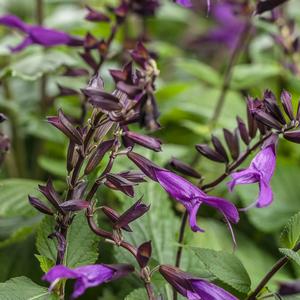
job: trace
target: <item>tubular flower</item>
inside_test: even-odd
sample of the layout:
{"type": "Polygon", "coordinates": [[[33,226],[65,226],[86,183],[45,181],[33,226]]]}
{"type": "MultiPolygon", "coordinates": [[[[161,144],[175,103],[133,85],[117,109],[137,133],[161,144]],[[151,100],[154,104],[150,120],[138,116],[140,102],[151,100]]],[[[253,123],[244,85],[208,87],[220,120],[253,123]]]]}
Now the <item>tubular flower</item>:
{"type": "Polygon", "coordinates": [[[33,44],[38,44],[45,47],[50,47],[59,45],[80,46],[84,43],[81,39],[72,36],[64,32],[52,29],[45,28],[41,26],[27,24],[17,17],[13,15],[6,15],[1,17],[0,18],[0,24],[12,28],[17,29],[23,32],[27,35],[22,42],[18,45],[10,48],[12,52],[18,52],[33,44]]]}
{"type": "Polygon", "coordinates": [[[189,220],[190,226],[193,231],[205,231],[197,225],[197,221],[196,219],[198,210],[202,203],[215,208],[221,212],[230,226],[230,222],[235,223],[239,222],[239,215],[237,210],[235,206],[231,203],[224,199],[214,196],[210,196],[206,194],[200,189],[185,179],[167,170],[159,168],[155,168],[154,171],[157,180],[160,184],[170,195],[173,198],[180,202],[186,208],[189,215],[189,220]]]}
{"type": "Polygon", "coordinates": [[[88,265],[79,267],[72,269],[65,267],[67,266],[59,265],[55,266],[52,268],[43,276],[43,280],[47,281],[51,283],[50,290],[52,290],[55,285],[59,280],[64,279],[75,279],[74,290],[72,294],[72,299],[76,298],[80,296],[84,293],[87,288],[96,286],[119,278],[126,275],[134,270],[134,269],[131,265],[123,264],[112,265],[100,264],[97,265],[88,265]]]}
{"type": "MultiPolygon", "coordinates": [[[[180,5],[187,8],[192,8],[193,6],[193,0],[176,0],[173,2],[175,2],[180,5]]],[[[211,4],[211,0],[208,0],[206,1],[207,5],[207,10],[210,11],[211,4]]]]}
{"type": "Polygon", "coordinates": [[[255,206],[260,208],[265,207],[271,204],[273,199],[273,195],[270,183],[272,177],[275,169],[276,161],[276,145],[278,137],[277,135],[273,134],[270,138],[266,140],[261,150],[254,158],[251,162],[248,168],[231,174],[232,180],[227,184],[231,192],[237,184],[246,184],[259,183],[259,194],[258,199],[249,207],[255,206]]]}
{"type": "Polygon", "coordinates": [[[185,297],[190,300],[239,300],[228,292],[212,283],[200,278],[195,277],[192,275],[182,271],[179,269],[172,266],[164,265],[160,265],[159,271],[162,275],[179,293],[185,297]]]}

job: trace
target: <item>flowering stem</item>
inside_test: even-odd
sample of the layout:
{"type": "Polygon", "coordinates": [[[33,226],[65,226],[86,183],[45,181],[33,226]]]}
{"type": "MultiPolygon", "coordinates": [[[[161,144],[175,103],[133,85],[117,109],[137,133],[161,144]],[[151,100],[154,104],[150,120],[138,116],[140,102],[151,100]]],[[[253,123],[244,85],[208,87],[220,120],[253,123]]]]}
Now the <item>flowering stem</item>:
{"type": "MultiPolygon", "coordinates": [[[[253,293],[251,293],[249,297],[246,299],[251,300],[255,300],[257,296],[270,280],[282,267],[286,265],[286,263],[291,259],[287,256],[284,256],[278,260],[273,266],[271,269],[264,277],[260,282],[256,288],[253,293]]],[[[298,252],[296,251],[300,250],[300,243],[298,243],[293,249],[293,251],[298,252]]]]}
{"type": "MultiPolygon", "coordinates": [[[[133,255],[136,260],[137,258],[137,248],[135,247],[131,244],[125,241],[121,241],[118,243],[115,242],[114,236],[113,234],[98,227],[95,222],[93,218],[93,208],[90,206],[87,210],[86,214],[87,220],[88,223],[91,230],[97,235],[107,240],[111,241],[115,244],[125,249],[133,255]]],[[[152,285],[148,278],[144,278],[142,275],[141,277],[144,282],[144,285],[147,292],[148,298],[150,300],[156,300],[152,285]]]]}
{"type": "MultiPolygon", "coordinates": [[[[246,150],[239,158],[230,165],[228,167],[225,172],[216,179],[213,181],[205,185],[203,185],[201,189],[204,191],[210,190],[212,189],[225,180],[230,174],[232,172],[242,164],[253,151],[257,149],[260,145],[272,135],[272,132],[269,132],[265,135],[257,142],[251,147],[246,150]]],[[[179,245],[178,246],[176,258],[176,262],[175,266],[179,268],[180,264],[182,253],[182,243],[184,236],[184,234],[188,215],[186,210],[182,218],[179,237],[178,241],[179,245]]],[[[175,290],[174,289],[173,299],[176,300],[177,298],[177,294],[175,290]]]]}
{"type": "Polygon", "coordinates": [[[231,79],[232,79],[233,69],[243,49],[246,47],[248,38],[253,27],[252,26],[251,19],[249,18],[246,23],[244,27],[242,32],[240,33],[238,41],[234,49],[233,50],[229,60],[229,62],[225,71],[224,78],[222,86],[220,95],[216,104],[213,116],[211,120],[211,127],[214,128],[220,116],[222,110],[224,106],[226,95],[230,87],[231,79]]]}

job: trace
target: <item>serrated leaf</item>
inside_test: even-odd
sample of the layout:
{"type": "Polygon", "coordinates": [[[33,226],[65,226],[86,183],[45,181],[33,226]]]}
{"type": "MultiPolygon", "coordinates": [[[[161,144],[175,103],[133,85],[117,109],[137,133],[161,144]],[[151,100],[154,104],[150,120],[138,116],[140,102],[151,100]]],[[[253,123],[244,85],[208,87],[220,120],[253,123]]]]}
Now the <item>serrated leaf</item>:
{"type": "Polygon", "coordinates": [[[283,247],[291,249],[293,249],[299,241],[300,239],[300,212],[299,212],[291,218],[286,225],[283,230],[280,237],[280,243],[283,247]]]}
{"type": "Polygon", "coordinates": [[[48,258],[44,256],[35,254],[35,256],[39,262],[40,264],[40,266],[43,272],[46,273],[48,272],[50,268],[54,266],[54,262],[48,258]]]}
{"type": "Polygon", "coordinates": [[[235,255],[222,251],[215,251],[210,249],[198,248],[193,249],[194,252],[210,273],[211,273],[215,276],[222,282],[233,288],[235,290],[246,295],[249,291],[251,286],[251,281],[249,276],[246,270],[241,262],[235,255]]]}
{"type": "Polygon", "coordinates": [[[12,178],[8,179],[0,180],[0,187],[1,191],[0,196],[0,217],[26,216],[31,216],[37,214],[37,211],[29,204],[28,199],[28,194],[31,194],[33,196],[38,196],[39,192],[37,191],[37,187],[40,182],[35,180],[27,179],[12,178]]]}
{"type": "Polygon", "coordinates": [[[296,252],[290,249],[284,248],[280,248],[279,251],[283,254],[291,259],[295,262],[300,266],[300,255],[296,252]]]}
{"type": "Polygon", "coordinates": [[[126,296],[125,300],[147,300],[148,298],[147,294],[145,290],[146,289],[139,288],[141,289],[137,289],[132,292],[128,295],[126,296]]]}
{"type": "MultiPolygon", "coordinates": [[[[73,268],[81,265],[94,264],[98,257],[98,244],[99,238],[91,232],[88,226],[84,213],[80,213],[76,215],[68,231],[67,240],[67,247],[65,255],[65,265],[71,268],[73,268]]],[[[54,232],[54,221],[52,217],[46,216],[38,229],[36,245],[39,252],[42,256],[46,257],[53,262],[57,261],[56,260],[57,251],[56,240],[47,238],[50,233],[54,232]]]]}
{"type": "Polygon", "coordinates": [[[47,288],[38,285],[32,281],[28,277],[20,277],[13,278],[3,283],[0,283],[0,299],[3,300],[54,300],[58,299],[58,298],[50,294],[47,288]]]}

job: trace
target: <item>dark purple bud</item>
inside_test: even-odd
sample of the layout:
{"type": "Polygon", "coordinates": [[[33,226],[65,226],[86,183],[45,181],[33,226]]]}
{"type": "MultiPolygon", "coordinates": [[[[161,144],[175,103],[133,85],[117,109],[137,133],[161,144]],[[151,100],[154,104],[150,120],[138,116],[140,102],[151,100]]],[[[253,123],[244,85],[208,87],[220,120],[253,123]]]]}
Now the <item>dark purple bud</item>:
{"type": "Polygon", "coordinates": [[[131,151],[127,155],[132,162],[147,176],[152,179],[152,180],[157,181],[157,179],[153,168],[157,168],[160,169],[160,167],[159,167],[149,160],[141,155],[131,151]]]}
{"type": "Polygon", "coordinates": [[[297,110],[296,119],[299,123],[300,121],[300,100],[298,103],[297,110]]]}
{"type": "Polygon", "coordinates": [[[85,89],[87,90],[83,90],[84,94],[89,97],[89,101],[94,107],[99,108],[106,111],[112,111],[121,110],[122,106],[120,102],[119,104],[119,99],[113,95],[102,91],[100,90],[89,90],[85,89]]]}
{"type": "Polygon", "coordinates": [[[51,179],[48,179],[46,186],[40,185],[39,186],[39,190],[47,199],[57,210],[63,213],[63,210],[60,208],[61,200],[59,196],[55,190],[52,183],[51,179]]]}
{"type": "Polygon", "coordinates": [[[5,122],[3,121],[7,120],[7,117],[2,113],[0,113],[0,123],[5,122]]]}
{"type": "Polygon", "coordinates": [[[74,168],[78,157],[78,153],[75,150],[75,143],[71,140],[70,139],[67,154],[67,170],[69,174],[74,168]]]}
{"type": "Polygon", "coordinates": [[[239,141],[237,133],[237,129],[235,129],[234,133],[233,133],[227,129],[223,129],[224,137],[227,145],[230,152],[231,156],[234,160],[238,158],[240,152],[239,145],[239,141]]]}
{"type": "Polygon", "coordinates": [[[229,160],[227,153],[223,145],[220,140],[216,136],[212,135],[212,139],[211,137],[212,143],[216,151],[224,158],[227,163],[229,160]]]}
{"type": "Polygon", "coordinates": [[[90,51],[86,51],[83,53],[79,53],[79,54],[84,61],[94,70],[97,70],[98,69],[98,65],[97,63],[91,54],[90,51]]]}
{"type": "Polygon", "coordinates": [[[246,125],[243,120],[239,117],[237,117],[238,129],[241,137],[243,141],[246,145],[249,145],[250,141],[250,138],[246,125]]]}
{"type": "Polygon", "coordinates": [[[195,146],[197,151],[207,158],[216,162],[220,162],[222,163],[226,162],[225,158],[205,144],[198,144],[195,146]]]}
{"type": "Polygon", "coordinates": [[[85,76],[89,75],[89,73],[86,69],[82,68],[72,68],[67,66],[65,72],[64,71],[63,76],[76,77],[85,76]]]}
{"type": "Polygon", "coordinates": [[[188,281],[190,278],[186,273],[175,267],[168,265],[162,265],[159,267],[159,271],[166,280],[173,286],[181,286],[185,288],[187,290],[191,289],[191,287],[188,281]]]}
{"type": "Polygon", "coordinates": [[[88,201],[80,200],[68,200],[68,201],[62,203],[60,206],[64,211],[71,212],[79,211],[85,209],[89,206],[89,202],[88,201]]]}
{"type": "Polygon", "coordinates": [[[150,206],[151,205],[148,206],[140,201],[142,200],[140,199],[132,206],[120,216],[114,226],[116,228],[121,228],[129,224],[143,215],[149,210],[150,206]]]}
{"type": "Polygon", "coordinates": [[[98,127],[94,136],[94,141],[97,142],[98,142],[103,139],[103,137],[107,135],[107,134],[114,124],[114,122],[110,121],[108,121],[108,122],[98,127]]]}
{"type": "Polygon", "coordinates": [[[59,91],[59,95],[57,96],[67,96],[78,95],[78,92],[74,89],[66,87],[64,87],[59,84],[57,84],[59,91]]]}
{"type": "Polygon", "coordinates": [[[88,184],[87,182],[82,182],[78,184],[77,184],[73,191],[72,195],[72,199],[75,200],[85,199],[83,198],[85,197],[83,197],[88,184]]]}
{"type": "MultiPolygon", "coordinates": [[[[119,217],[119,215],[116,211],[111,208],[106,206],[102,206],[101,209],[103,212],[113,224],[115,224],[119,217]]],[[[128,226],[130,225],[126,225],[122,227],[120,227],[124,230],[130,232],[132,232],[132,229],[128,226]]]]}
{"type": "Polygon", "coordinates": [[[294,280],[296,281],[288,282],[281,282],[279,286],[279,294],[283,296],[284,295],[292,295],[299,294],[300,292],[300,280],[294,280]]]}
{"type": "Polygon", "coordinates": [[[125,131],[124,134],[127,138],[133,142],[152,150],[156,151],[157,152],[161,151],[161,141],[158,139],[151,137],[139,134],[134,132],[129,131],[125,131]]]}
{"type": "Polygon", "coordinates": [[[170,162],[171,167],[177,171],[185,175],[197,178],[201,178],[202,177],[200,173],[199,173],[194,169],[192,167],[185,163],[180,160],[173,158],[172,159],[170,162]]]}
{"type": "Polygon", "coordinates": [[[294,117],[292,104],[291,100],[292,98],[290,93],[289,93],[285,90],[283,90],[280,98],[284,109],[286,113],[292,122],[293,119],[294,121],[294,117]]]}
{"type": "Polygon", "coordinates": [[[81,145],[83,141],[82,142],[82,137],[80,133],[79,132],[68,119],[63,113],[61,109],[59,111],[58,117],[55,116],[51,117],[47,117],[48,122],[57,128],[61,131],[75,143],[81,145]]]}
{"type": "Polygon", "coordinates": [[[264,103],[267,109],[272,115],[272,116],[282,124],[285,125],[286,123],[286,121],[277,103],[277,101],[274,94],[269,90],[266,90],[264,94],[264,103]]]}
{"type": "Polygon", "coordinates": [[[286,140],[296,143],[300,143],[300,130],[296,130],[294,131],[290,131],[286,132],[285,131],[283,135],[286,140]]]}
{"type": "Polygon", "coordinates": [[[112,189],[118,190],[131,197],[135,196],[134,195],[134,192],[133,185],[135,185],[135,183],[129,181],[121,176],[120,176],[117,174],[112,174],[110,173],[106,175],[106,178],[105,185],[112,189]]]}
{"type": "MultiPolygon", "coordinates": [[[[257,129],[257,125],[255,120],[253,116],[251,111],[250,110],[249,105],[247,105],[247,119],[249,134],[251,138],[254,138],[256,135],[257,129]]],[[[250,101],[254,101],[248,98],[248,104],[249,102],[250,101]]]]}
{"type": "Polygon", "coordinates": [[[63,261],[65,253],[67,243],[65,237],[59,232],[54,232],[47,237],[51,239],[56,238],[57,240],[57,245],[58,257],[60,261],[63,261]]]}
{"type": "Polygon", "coordinates": [[[90,33],[88,32],[85,37],[84,42],[84,48],[88,50],[91,50],[97,48],[98,44],[98,40],[90,33]]]}
{"type": "Polygon", "coordinates": [[[151,241],[147,241],[139,246],[137,250],[137,254],[136,258],[138,263],[141,268],[145,268],[147,265],[151,257],[152,251],[151,241]]]}
{"type": "Polygon", "coordinates": [[[149,52],[148,51],[143,44],[144,43],[138,42],[134,50],[132,50],[130,54],[131,54],[132,59],[143,68],[145,69],[147,65],[150,58],[149,52]]]}
{"type": "Polygon", "coordinates": [[[94,9],[87,5],[86,6],[87,11],[88,9],[88,13],[85,17],[86,20],[93,22],[109,22],[110,20],[110,18],[101,12],[98,11],[94,9]]]}
{"type": "Polygon", "coordinates": [[[146,182],[145,177],[144,173],[143,173],[139,171],[127,171],[125,172],[119,173],[118,175],[130,181],[130,182],[137,183],[146,182]]]}
{"type": "Polygon", "coordinates": [[[133,76],[132,69],[132,62],[128,62],[124,67],[123,70],[118,70],[112,69],[114,70],[109,70],[110,74],[114,80],[116,84],[119,82],[133,83],[132,80],[133,76]]]}
{"type": "Polygon", "coordinates": [[[119,24],[123,22],[129,10],[129,6],[125,1],[121,1],[123,2],[114,10],[114,12],[117,18],[117,20],[119,24]]]}
{"type": "Polygon", "coordinates": [[[114,139],[113,139],[102,142],[98,145],[92,154],[85,168],[85,169],[84,173],[87,174],[91,173],[99,164],[103,158],[106,153],[111,149],[114,143],[114,139]]]}
{"type": "Polygon", "coordinates": [[[36,209],[41,212],[45,214],[52,215],[53,215],[53,211],[49,208],[41,201],[37,198],[33,197],[29,195],[28,197],[29,201],[30,204],[36,209]]]}
{"type": "Polygon", "coordinates": [[[256,14],[261,14],[267,11],[269,11],[273,9],[287,1],[288,0],[261,0],[257,3],[256,10],[256,14]]]}
{"type": "Polygon", "coordinates": [[[261,110],[262,111],[256,111],[254,115],[255,119],[268,127],[273,128],[279,130],[283,129],[282,128],[282,125],[274,118],[269,114],[261,110]]]}

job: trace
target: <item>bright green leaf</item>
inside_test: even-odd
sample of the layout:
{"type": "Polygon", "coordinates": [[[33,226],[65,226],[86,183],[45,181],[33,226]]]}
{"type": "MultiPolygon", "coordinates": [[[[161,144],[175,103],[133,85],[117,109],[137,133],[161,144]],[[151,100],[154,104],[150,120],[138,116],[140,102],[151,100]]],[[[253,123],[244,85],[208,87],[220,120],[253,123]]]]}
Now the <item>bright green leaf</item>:
{"type": "Polygon", "coordinates": [[[147,300],[148,298],[147,294],[145,289],[141,288],[136,290],[135,290],[128,295],[126,296],[125,300],[147,300]]]}
{"type": "Polygon", "coordinates": [[[40,264],[40,266],[43,272],[46,273],[48,272],[50,268],[54,266],[54,262],[48,258],[44,256],[40,255],[37,255],[36,253],[35,257],[36,257],[40,264]]]}
{"type": "Polygon", "coordinates": [[[280,241],[282,246],[290,249],[294,248],[299,241],[300,239],[300,212],[297,213],[297,214],[292,217],[284,228],[282,232],[280,237],[280,241]]]}
{"type": "Polygon", "coordinates": [[[279,251],[283,254],[291,259],[295,262],[300,266],[300,255],[296,252],[290,249],[282,248],[280,248],[279,251]]]}
{"type": "Polygon", "coordinates": [[[198,248],[194,248],[193,250],[202,263],[204,264],[208,271],[214,275],[222,282],[226,284],[241,293],[246,294],[249,292],[251,284],[250,278],[246,270],[241,262],[235,255],[222,251],[215,251],[210,249],[198,248]]]}

